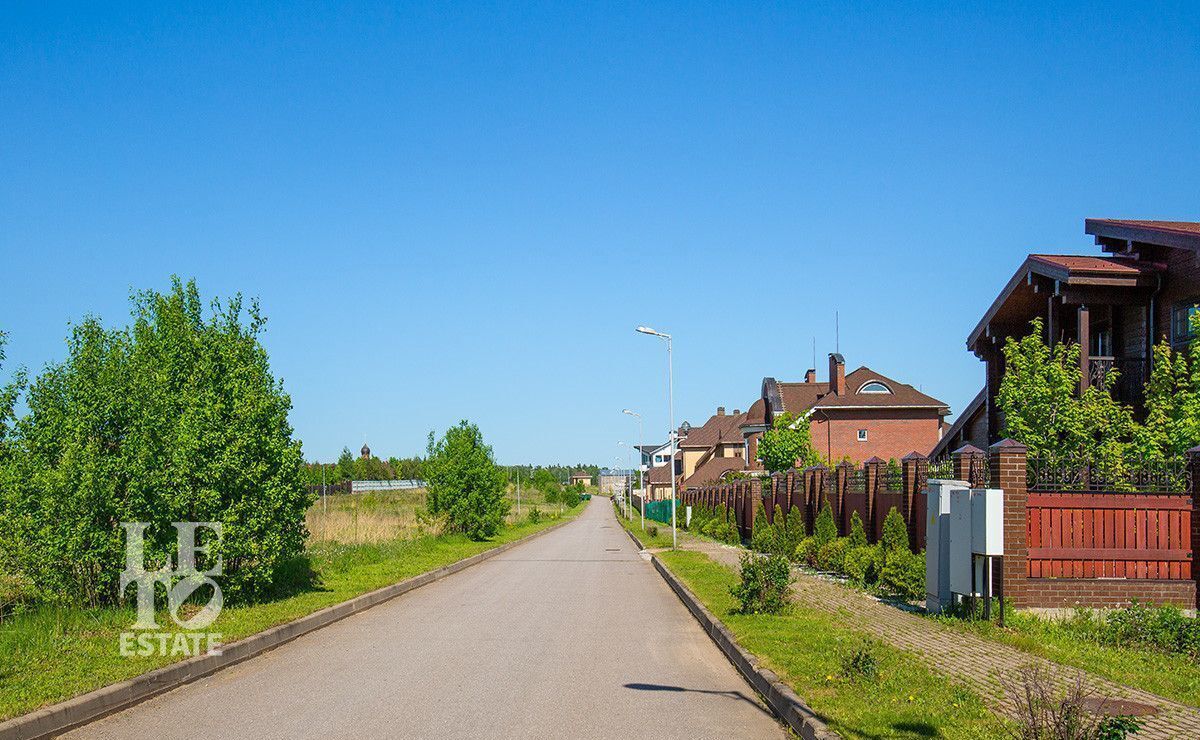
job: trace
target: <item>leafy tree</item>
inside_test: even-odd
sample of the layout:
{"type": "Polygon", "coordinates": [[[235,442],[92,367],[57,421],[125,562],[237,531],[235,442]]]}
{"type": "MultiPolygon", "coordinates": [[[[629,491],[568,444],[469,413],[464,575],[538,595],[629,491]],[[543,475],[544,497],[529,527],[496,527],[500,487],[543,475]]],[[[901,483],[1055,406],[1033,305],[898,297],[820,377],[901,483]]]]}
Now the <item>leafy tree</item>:
{"type": "Polygon", "coordinates": [[[354,480],[355,473],[356,473],[354,456],[348,448],[344,448],[336,464],[336,479],[338,482],[354,480]]]}
{"type": "Polygon", "coordinates": [[[211,553],[224,559],[221,587],[227,600],[251,599],[270,590],[282,565],[301,553],[306,535],[304,516],[310,500],[302,484],[302,453],[287,420],[292,402],[270,371],[267,354],[259,340],[265,320],[255,302],[246,307],[239,295],[226,303],[213,302],[206,313],[195,283],[174,279],[169,293],[146,291],[132,295],[133,325],[108,330],[96,318],[87,318],[71,330],[65,361],[49,365],[27,390],[28,411],[10,431],[0,472],[0,569],[32,583],[39,599],[82,604],[112,603],[119,598],[118,581],[125,564],[124,522],[147,522],[146,553],[149,562],[164,562],[176,549],[175,521],[221,522],[225,538],[211,553]]]}
{"type": "MultiPolygon", "coordinates": [[[[1093,385],[1080,394],[1078,390],[1081,378],[1079,362],[1080,348],[1077,344],[1063,343],[1047,346],[1043,338],[1041,319],[1035,319],[1031,324],[1031,333],[1021,339],[1009,338],[1002,349],[1007,367],[996,398],[1003,418],[1002,434],[1024,443],[1032,456],[1050,460],[1069,457],[1088,462],[1115,478],[1122,472],[1126,454],[1137,429],[1129,407],[1118,404],[1109,392],[1093,385]]],[[[1111,371],[1103,386],[1112,387],[1117,379],[1117,371],[1111,371]]]]}
{"type": "Polygon", "coordinates": [[[427,506],[432,514],[447,513],[452,527],[477,540],[493,536],[498,531],[510,506],[504,495],[505,472],[495,465],[491,447],[486,445],[477,426],[464,420],[436,440],[433,431],[429,435],[425,467],[427,486],[427,506]]]}
{"type": "Polygon", "coordinates": [[[811,428],[806,419],[800,419],[793,415],[785,413],[775,419],[772,428],[763,433],[758,445],[758,455],[764,466],[770,472],[775,473],[797,466],[803,467],[816,464],[821,460],[811,442],[811,428]]]}

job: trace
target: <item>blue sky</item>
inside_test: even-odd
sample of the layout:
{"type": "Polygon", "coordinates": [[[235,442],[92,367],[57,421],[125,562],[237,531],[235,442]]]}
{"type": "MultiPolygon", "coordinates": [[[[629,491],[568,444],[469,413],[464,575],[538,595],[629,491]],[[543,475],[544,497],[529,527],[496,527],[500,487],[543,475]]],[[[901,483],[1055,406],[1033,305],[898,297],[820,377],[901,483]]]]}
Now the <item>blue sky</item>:
{"type": "Polygon", "coordinates": [[[265,342],[294,402],[293,422],[309,457],[328,458],[367,439],[382,455],[419,453],[426,433],[467,417],[479,423],[503,462],[624,462],[617,440],[637,436],[624,406],[645,412],[648,441],[666,435],[665,351],[632,328],[644,322],[676,335],[676,419],[699,423],[718,405],[747,408],[765,375],[801,379],[816,340],[821,378],[840,311],[841,349],[852,369],[864,363],[961,408],[982,384],[982,365],[963,348],[967,333],[1027,251],[1094,253],[1085,216],[1200,220],[1200,8],[1195,5],[902,4],[850,10],[837,4],[436,4],[271,6],[241,2],[197,8],[150,3],[110,9],[33,4],[0,9],[0,327],[10,332],[9,363],[36,368],[62,356],[68,323],[89,313],[124,323],[129,288],[166,287],[171,273],[196,278],[206,297],[240,292],[259,297],[270,320],[265,342]]]}

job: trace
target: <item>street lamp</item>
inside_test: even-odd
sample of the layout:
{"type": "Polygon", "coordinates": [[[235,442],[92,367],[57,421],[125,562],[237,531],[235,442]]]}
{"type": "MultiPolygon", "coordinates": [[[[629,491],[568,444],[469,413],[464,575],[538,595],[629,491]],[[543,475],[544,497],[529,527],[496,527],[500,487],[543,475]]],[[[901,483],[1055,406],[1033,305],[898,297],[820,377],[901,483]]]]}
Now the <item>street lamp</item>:
{"type": "Polygon", "coordinates": [[[635,330],[639,333],[658,337],[666,341],[668,357],[668,385],[670,454],[669,461],[670,468],[669,473],[671,488],[671,510],[673,549],[677,547],[676,508],[675,458],[676,446],[676,433],[673,418],[673,365],[672,336],[645,326],[638,326],[635,330]]]}
{"type": "Polygon", "coordinates": [[[639,485],[641,505],[641,526],[644,532],[645,527],[644,522],[644,514],[646,494],[644,483],[644,473],[641,458],[644,453],[644,438],[642,418],[640,414],[629,409],[624,409],[622,413],[637,418],[639,429],[639,485]]]}

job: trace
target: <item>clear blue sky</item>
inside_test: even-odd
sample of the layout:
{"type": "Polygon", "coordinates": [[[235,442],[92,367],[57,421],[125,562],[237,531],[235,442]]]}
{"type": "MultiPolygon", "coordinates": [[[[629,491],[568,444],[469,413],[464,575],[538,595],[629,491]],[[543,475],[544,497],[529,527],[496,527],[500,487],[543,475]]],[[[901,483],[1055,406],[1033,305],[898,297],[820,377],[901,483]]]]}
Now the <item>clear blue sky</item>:
{"type": "Polygon", "coordinates": [[[963,348],[966,335],[1027,251],[1095,252],[1082,226],[1086,216],[1200,220],[1200,5],[907,4],[856,12],[831,4],[629,4],[298,5],[287,9],[241,2],[199,9],[158,2],[114,9],[5,5],[0,17],[0,327],[11,332],[10,363],[36,368],[63,355],[68,322],[89,313],[124,323],[129,288],[166,287],[170,273],[196,278],[204,295],[258,295],[270,319],[265,342],[294,402],[293,422],[309,457],[328,458],[367,439],[381,455],[417,453],[426,433],[467,417],[479,423],[503,462],[612,462],[635,429],[623,406],[646,412],[648,441],[665,436],[665,351],[632,327],[647,323],[676,334],[677,419],[700,422],[719,404],[745,409],[764,375],[799,380],[817,340],[821,378],[839,309],[842,351],[852,369],[863,363],[962,407],[982,384],[982,365],[963,348]]]}

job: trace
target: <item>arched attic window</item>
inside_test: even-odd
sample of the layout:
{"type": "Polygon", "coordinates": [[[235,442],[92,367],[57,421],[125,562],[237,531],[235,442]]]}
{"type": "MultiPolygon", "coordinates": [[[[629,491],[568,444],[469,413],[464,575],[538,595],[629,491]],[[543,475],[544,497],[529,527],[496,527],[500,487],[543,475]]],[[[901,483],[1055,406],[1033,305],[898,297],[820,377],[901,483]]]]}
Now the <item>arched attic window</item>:
{"type": "Polygon", "coordinates": [[[879,381],[869,381],[859,388],[858,393],[863,394],[893,394],[892,390],[885,384],[879,381]]]}

